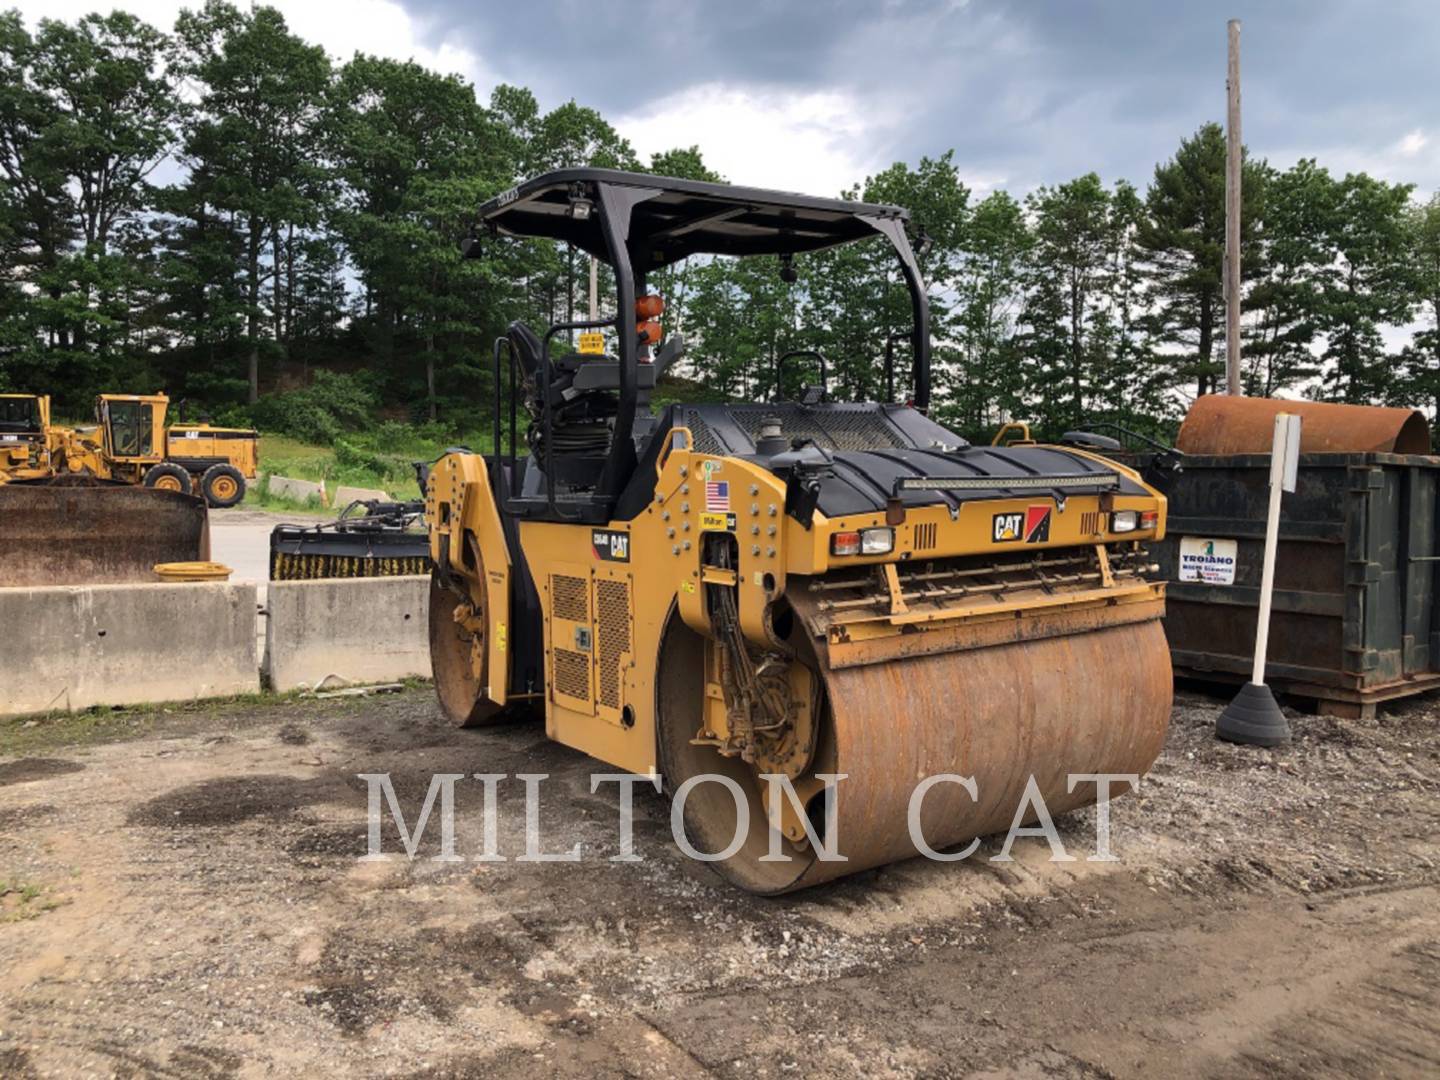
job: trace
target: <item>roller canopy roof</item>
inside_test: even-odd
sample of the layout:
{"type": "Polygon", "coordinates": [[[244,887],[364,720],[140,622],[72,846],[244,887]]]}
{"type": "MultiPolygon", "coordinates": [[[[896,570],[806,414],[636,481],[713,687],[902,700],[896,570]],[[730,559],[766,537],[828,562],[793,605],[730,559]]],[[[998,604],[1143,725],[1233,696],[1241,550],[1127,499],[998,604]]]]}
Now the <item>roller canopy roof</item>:
{"type": "Polygon", "coordinates": [[[554,171],[530,180],[485,203],[478,212],[481,225],[502,234],[552,238],[566,241],[603,260],[610,258],[600,221],[602,187],[618,203],[632,205],[628,242],[633,268],[644,273],[699,253],[741,256],[806,252],[877,235],[883,222],[907,222],[909,213],[898,207],[601,169],[585,168],[554,171]],[[571,202],[577,196],[592,203],[588,216],[574,215],[571,202]]]}

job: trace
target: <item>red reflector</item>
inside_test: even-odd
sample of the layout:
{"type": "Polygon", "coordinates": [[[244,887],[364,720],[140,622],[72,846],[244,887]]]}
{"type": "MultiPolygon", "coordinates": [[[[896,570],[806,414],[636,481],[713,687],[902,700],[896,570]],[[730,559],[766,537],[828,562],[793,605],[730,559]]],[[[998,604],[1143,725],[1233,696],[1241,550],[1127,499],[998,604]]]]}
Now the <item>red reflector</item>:
{"type": "Polygon", "coordinates": [[[854,555],[860,553],[861,543],[861,534],[857,531],[848,531],[833,534],[831,540],[831,553],[835,555],[854,555]]]}

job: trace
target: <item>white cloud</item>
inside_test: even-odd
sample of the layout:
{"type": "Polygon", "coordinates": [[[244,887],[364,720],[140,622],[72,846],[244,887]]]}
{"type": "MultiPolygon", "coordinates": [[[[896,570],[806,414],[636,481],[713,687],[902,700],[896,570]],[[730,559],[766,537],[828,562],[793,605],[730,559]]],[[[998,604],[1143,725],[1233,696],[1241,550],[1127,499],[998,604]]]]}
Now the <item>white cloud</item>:
{"type": "Polygon", "coordinates": [[[1415,129],[1397,138],[1376,137],[1373,141],[1301,146],[1289,145],[1265,149],[1265,155],[1273,166],[1284,169],[1301,157],[1313,157],[1335,177],[1362,172],[1391,183],[1410,183],[1416,185],[1412,199],[1423,201],[1440,189],[1440,144],[1427,137],[1421,129],[1415,129]]]}
{"type": "MultiPolygon", "coordinates": [[[[348,60],[356,51],[401,60],[412,60],[434,70],[458,74],[474,82],[484,97],[495,80],[475,54],[447,43],[436,47],[423,43],[420,25],[397,0],[267,0],[268,4],[280,10],[292,32],[307,41],[323,45],[329,54],[341,61],[348,60]]],[[[74,20],[96,10],[107,10],[109,5],[91,0],[9,0],[4,6],[18,8],[32,27],[42,18],[74,20]]],[[[115,5],[164,30],[170,31],[181,8],[199,9],[204,0],[116,0],[115,5]]]]}
{"type": "Polygon", "coordinates": [[[1423,130],[1417,128],[1404,136],[1399,142],[1396,148],[1397,152],[1403,157],[1410,158],[1414,157],[1422,151],[1429,141],[1423,130]]]}
{"type": "Polygon", "coordinates": [[[875,134],[886,127],[886,118],[873,103],[860,103],[849,93],[834,91],[802,93],[745,89],[713,83],[687,89],[660,100],[642,111],[620,117],[614,125],[645,160],[651,153],[699,144],[707,165],[735,183],[831,196],[884,166],[862,148],[875,145],[875,134]]]}

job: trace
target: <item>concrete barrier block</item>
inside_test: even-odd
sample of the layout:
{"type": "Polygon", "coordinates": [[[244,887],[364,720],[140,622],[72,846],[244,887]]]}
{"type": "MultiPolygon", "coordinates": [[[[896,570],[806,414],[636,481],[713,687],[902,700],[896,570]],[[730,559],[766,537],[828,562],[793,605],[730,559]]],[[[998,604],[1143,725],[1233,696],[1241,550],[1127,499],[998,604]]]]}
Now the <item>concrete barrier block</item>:
{"type": "Polygon", "coordinates": [[[301,688],[384,682],[414,676],[430,677],[427,621],[429,578],[421,576],[337,579],[268,583],[266,645],[270,686],[279,693],[301,688]]]}
{"type": "Polygon", "coordinates": [[[391,496],[382,490],[342,485],[336,487],[333,499],[333,505],[337,508],[343,508],[355,501],[392,501],[391,496]]]}
{"type": "Polygon", "coordinates": [[[256,633],[256,589],[254,585],[210,582],[0,588],[0,625],[8,629],[0,640],[0,716],[188,700],[259,692],[256,633]]]}
{"type": "Polygon", "coordinates": [[[267,484],[268,494],[304,502],[314,499],[318,500],[322,505],[326,504],[326,491],[323,483],[274,475],[270,475],[267,484]]]}

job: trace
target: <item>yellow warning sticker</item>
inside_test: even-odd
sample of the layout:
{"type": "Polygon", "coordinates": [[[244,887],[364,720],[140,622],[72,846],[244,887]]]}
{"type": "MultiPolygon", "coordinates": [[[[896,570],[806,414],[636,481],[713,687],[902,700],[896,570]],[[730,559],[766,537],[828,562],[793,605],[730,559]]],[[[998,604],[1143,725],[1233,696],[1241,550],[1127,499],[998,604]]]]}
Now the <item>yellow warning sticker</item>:
{"type": "Polygon", "coordinates": [[[495,630],[495,636],[496,646],[499,651],[506,651],[507,635],[506,624],[502,622],[497,622],[495,630]]]}
{"type": "Polygon", "coordinates": [[[605,351],[604,338],[602,332],[584,332],[579,335],[578,352],[589,355],[603,355],[605,351]]]}
{"type": "Polygon", "coordinates": [[[695,584],[691,581],[681,581],[681,590],[688,594],[694,594],[696,590],[695,584]]]}
{"type": "Polygon", "coordinates": [[[700,529],[707,531],[733,531],[736,526],[736,514],[730,513],[702,512],[700,516],[700,529]]]}

